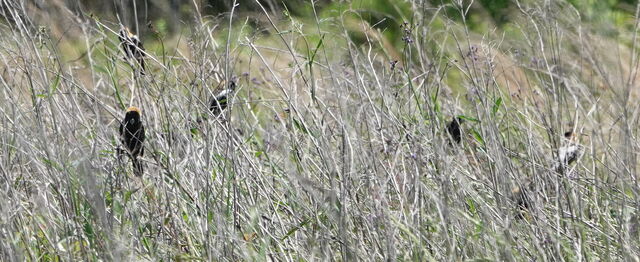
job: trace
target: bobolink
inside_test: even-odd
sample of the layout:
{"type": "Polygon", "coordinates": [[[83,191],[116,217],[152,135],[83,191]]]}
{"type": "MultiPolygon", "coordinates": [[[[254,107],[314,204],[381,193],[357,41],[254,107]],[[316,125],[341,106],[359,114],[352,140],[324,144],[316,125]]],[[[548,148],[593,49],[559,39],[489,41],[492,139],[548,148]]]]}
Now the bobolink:
{"type": "Polygon", "coordinates": [[[451,121],[447,126],[447,131],[450,136],[449,144],[453,145],[452,141],[458,144],[461,142],[462,135],[461,132],[461,126],[460,126],[464,121],[464,119],[460,117],[453,117],[451,121]]]}
{"type": "Polygon", "coordinates": [[[533,206],[533,200],[531,194],[532,188],[531,190],[532,184],[523,184],[524,188],[516,187],[512,189],[512,198],[516,204],[517,208],[517,212],[515,218],[518,219],[524,219],[525,215],[533,206]]]}
{"type": "Polygon", "coordinates": [[[554,166],[556,172],[560,173],[579,158],[582,153],[582,147],[578,141],[578,137],[573,131],[569,131],[564,133],[564,138],[562,142],[562,146],[558,150],[558,158],[554,166]]]}
{"type": "Polygon", "coordinates": [[[144,127],[141,121],[141,112],[139,108],[135,107],[129,107],[126,112],[124,119],[120,125],[119,131],[122,143],[126,150],[128,156],[131,158],[134,170],[135,176],[142,176],[143,172],[143,168],[138,157],[143,156],[144,154],[144,148],[143,144],[145,137],[145,132],[144,127]]]}
{"type": "Polygon", "coordinates": [[[232,79],[229,84],[228,88],[224,89],[211,99],[209,109],[213,115],[217,117],[218,116],[227,108],[228,102],[229,97],[232,95],[235,90],[236,86],[235,79],[232,79]]]}
{"type": "Polygon", "coordinates": [[[146,69],[144,60],[145,54],[143,45],[138,36],[134,34],[126,27],[122,26],[119,32],[118,37],[121,43],[122,47],[127,59],[132,59],[136,61],[140,65],[141,69],[141,74],[144,74],[146,69]]]}

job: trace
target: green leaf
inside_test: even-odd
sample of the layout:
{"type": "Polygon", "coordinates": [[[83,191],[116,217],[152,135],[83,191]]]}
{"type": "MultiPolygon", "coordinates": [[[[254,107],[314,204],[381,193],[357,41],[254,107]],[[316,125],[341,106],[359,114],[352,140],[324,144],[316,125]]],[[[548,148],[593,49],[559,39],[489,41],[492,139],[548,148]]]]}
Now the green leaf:
{"type": "Polygon", "coordinates": [[[190,131],[192,135],[197,136],[199,134],[199,130],[196,128],[191,128],[190,131]]]}
{"type": "Polygon", "coordinates": [[[485,146],[485,142],[481,135],[474,129],[472,129],[471,132],[475,139],[483,146],[485,146]]]}
{"type": "Polygon", "coordinates": [[[49,95],[53,95],[57,90],[60,82],[60,74],[57,74],[55,79],[54,80],[50,89],[50,91],[49,95]]]}
{"type": "Polygon", "coordinates": [[[293,119],[294,123],[294,126],[301,131],[306,134],[309,134],[308,130],[297,120],[295,119],[293,119]]]}
{"type": "Polygon", "coordinates": [[[57,163],[49,159],[45,158],[41,158],[41,161],[45,164],[52,168],[57,169],[55,170],[61,171],[62,169],[62,167],[57,163]]]}
{"type": "Polygon", "coordinates": [[[495,115],[499,109],[503,101],[502,97],[499,97],[495,102],[492,108],[492,115],[495,115]]]}
{"type": "Polygon", "coordinates": [[[214,218],[214,212],[212,210],[208,210],[210,211],[207,211],[207,220],[208,222],[212,222],[214,218]]]}
{"type": "Polygon", "coordinates": [[[441,111],[441,107],[440,102],[439,104],[437,97],[437,95],[438,94],[432,96],[432,98],[433,108],[435,112],[440,113],[441,111]]]}
{"type": "Polygon", "coordinates": [[[469,211],[474,215],[476,214],[476,208],[475,203],[471,198],[467,198],[466,200],[468,207],[469,211]]]}
{"type": "Polygon", "coordinates": [[[461,115],[457,116],[457,117],[462,119],[466,121],[474,122],[478,123],[481,122],[481,121],[475,118],[463,115],[461,115]]]}
{"type": "Polygon", "coordinates": [[[184,220],[187,224],[189,221],[189,217],[187,213],[188,212],[182,212],[182,216],[183,222],[184,220]]]}
{"type": "Polygon", "coordinates": [[[307,220],[302,221],[299,225],[294,227],[288,231],[286,235],[281,238],[281,240],[284,240],[293,234],[301,228],[308,224],[310,221],[310,219],[305,219],[307,220]]]}
{"type": "Polygon", "coordinates": [[[87,237],[92,239],[94,236],[94,232],[93,227],[90,222],[90,221],[85,220],[84,227],[83,225],[84,232],[87,237]]]}
{"type": "Polygon", "coordinates": [[[134,191],[130,190],[129,190],[127,191],[126,191],[124,195],[124,200],[122,201],[126,204],[130,199],[134,191]]]}
{"type": "Polygon", "coordinates": [[[215,181],[217,177],[217,173],[215,169],[213,170],[212,170],[211,174],[211,178],[214,182],[215,181]]]}
{"type": "Polygon", "coordinates": [[[482,219],[477,221],[473,221],[475,222],[475,232],[473,234],[474,238],[478,239],[482,234],[483,230],[484,232],[484,227],[482,219]]]}
{"type": "Polygon", "coordinates": [[[316,55],[318,51],[322,45],[325,34],[322,34],[321,38],[316,47],[313,51],[311,55],[309,60],[309,64],[310,66],[312,65],[316,55]]]}

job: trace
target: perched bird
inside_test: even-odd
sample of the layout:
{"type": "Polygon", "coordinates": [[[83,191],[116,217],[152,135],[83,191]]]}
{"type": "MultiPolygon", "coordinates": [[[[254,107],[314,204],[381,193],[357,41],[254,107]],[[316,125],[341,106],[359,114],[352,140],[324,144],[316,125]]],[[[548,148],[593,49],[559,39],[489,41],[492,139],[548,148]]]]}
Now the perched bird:
{"type": "Polygon", "coordinates": [[[144,148],[143,144],[145,137],[145,132],[144,127],[141,121],[141,112],[139,108],[135,107],[129,107],[126,112],[124,119],[121,123],[119,130],[121,141],[126,150],[126,152],[132,161],[135,175],[140,177],[143,173],[143,168],[138,157],[143,156],[144,154],[144,148]]]}
{"type": "Polygon", "coordinates": [[[213,115],[217,117],[218,116],[227,108],[228,104],[228,100],[231,95],[232,95],[236,88],[236,84],[235,79],[232,79],[229,84],[228,88],[225,89],[220,92],[211,99],[209,109],[213,115]]]}
{"type": "Polygon", "coordinates": [[[136,61],[140,65],[141,69],[141,74],[144,74],[146,68],[145,66],[144,57],[146,56],[143,45],[138,36],[134,34],[126,27],[122,26],[119,32],[118,37],[121,43],[122,48],[126,56],[126,59],[132,59],[136,61]]]}
{"type": "Polygon", "coordinates": [[[532,189],[531,188],[532,184],[525,184],[524,187],[516,187],[512,189],[512,199],[516,204],[518,210],[515,217],[517,219],[521,219],[525,218],[525,214],[533,207],[533,201],[531,193],[532,189]]]}
{"type": "Polygon", "coordinates": [[[450,138],[449,142],[452,146],[452,141],[458,144],[461,142],[462,135],[461,133],[461,129],[460,125],[464,122],[464,119],[460,117],[453,117],[451,122],[447,125],[447,131],[450,136],[450,138]]]}
{"type": "Polygon", "coordinates": [[[555,161],[553,169],[560,173],[573,163],[579,158],[582,153],[582,146],[579,144],[577,135],[572,131],[567,131],[564,135],[563,141],[561,142],[561,146],[558,150],[558,159],[555,161]]]}

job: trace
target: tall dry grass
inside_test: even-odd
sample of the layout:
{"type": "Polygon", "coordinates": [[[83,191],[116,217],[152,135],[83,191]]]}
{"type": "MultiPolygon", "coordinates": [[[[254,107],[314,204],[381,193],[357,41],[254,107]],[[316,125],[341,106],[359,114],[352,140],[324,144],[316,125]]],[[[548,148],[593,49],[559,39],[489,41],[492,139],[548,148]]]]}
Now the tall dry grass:
{"type": "Polygon", "coordinates": [[[87,16],[69,18],[78,33],[71,39],[62,39],[20,4],[3,0],[3,15],[7,21],[0,29],[0,174],[0,254],[4,260],[413,260],[417,261],[474,260],[516,261],[639,260],[638,166],[637,25],[614,38],[604,36],[581,18],[581,13],[563,1],[551,4],[519,3],[510,30],[490,30],[483,35],[470,30],[467,21],[450,20],[451,11],[466,12],[468,6],[432,6],[416,2],[402,27],[402,45],[395,47],[380,28],[357,19],[362,14],[354,7],[306,20],[274,13],[264,7],[250,19],[231,12],[217,20],[198,16],[176,36],[153,34],[146,37],[149,73],[141,77],[123,59],[117,41],[118,22],[87,16]],[[144,178],[133,177],[130,163],[117,157],[119,122],[130,105],[141,107],[147,132],[144,178]],[[584,155],[566,169],[553,169],[565,130],[579,132],[584,155]],[[208,100],[235,75],[239,88],[222,117],[216,118],[208,113],[208,100]],[[462,143],[451,145],[445,128],[453,115],[464,117],[462,143]],[[527,211],[517,206],[523,192],[529,202],[527,211]]]}

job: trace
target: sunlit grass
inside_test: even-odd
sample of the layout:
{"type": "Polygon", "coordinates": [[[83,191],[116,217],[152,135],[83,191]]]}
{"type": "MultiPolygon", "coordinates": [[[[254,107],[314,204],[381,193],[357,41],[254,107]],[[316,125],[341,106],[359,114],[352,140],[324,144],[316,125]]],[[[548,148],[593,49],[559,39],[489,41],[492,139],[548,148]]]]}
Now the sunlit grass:
{"type": "Polygon", "coordinates": [[[620,26],[618,39],[600,29],[611,24],[596,24],[566,1],[549,8],[530,2],[511,7],[507,22],[480,18],[500,15],[494,10],[461,15],[467,7],[384,1],[357,1],[326,4],[315,12],[309,3],[297,10],[259,11],[234,16],[198,17],[181,30],[171,31],[167,20],[156,20],[143,38],[148,55],[146,76],[124,60],[116,37],[117,23],[95,15],[73,30],[82,33],[60,40],[35,18],[36,29],[19,23],[2,26],[0,41],[0,178],[1,257],[17,260],[404,260],[427,261],[466,260],[514,261],[541,260],[637,260],[639,255],[637,159],[637,50],[634,30],[602,13],[602,19],[620,26]],[[118,127],[128,105],[141,107],[146,133],[143,178],[134,177],[129,160],[117,157],[118,127]],[[578,133],[584,155],[565,169],[553,168],[568,130],[578,133]],[[208,111],[210,99],[236,77],[238,86],[228,109],[218,118],[208,111]],[[461,144],[452,142],[446,128],[453,117],[464,119],[461,144]],[[518,206],[523,191],[529,196],[526,210],[518,206]]]}

